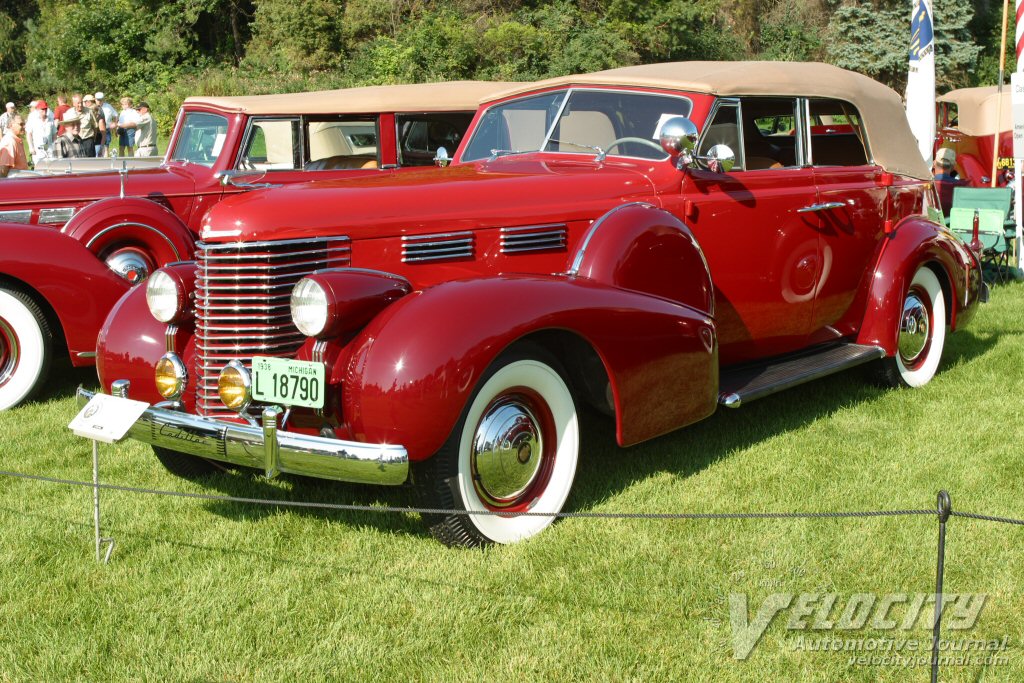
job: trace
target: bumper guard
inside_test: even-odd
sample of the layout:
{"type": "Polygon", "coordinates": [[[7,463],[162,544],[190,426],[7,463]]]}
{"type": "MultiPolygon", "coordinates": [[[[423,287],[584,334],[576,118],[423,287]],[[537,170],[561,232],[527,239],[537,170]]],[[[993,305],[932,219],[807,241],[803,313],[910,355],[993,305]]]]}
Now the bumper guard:
{"type": "MultiPolygon", "coordinates": [[[[276,423],[281,409],[272,406],[264,408],[260,427],[211,420],[165,408],[149,407],[130,428],[126,436],[142,442],[199,457],[263,470],[269,478],[281,472],[333,480],[382,485],[400,485],[408,479],[409,460],[406,449],[399,445],[352,442],[279,430],[276,423]]],[[[114,382],[114,394],[123,398],[128,398],[128,381],[114,382]]],[[[79,405],[84,406],[95,394],[79,387],[76,398],[79,405]]]]}

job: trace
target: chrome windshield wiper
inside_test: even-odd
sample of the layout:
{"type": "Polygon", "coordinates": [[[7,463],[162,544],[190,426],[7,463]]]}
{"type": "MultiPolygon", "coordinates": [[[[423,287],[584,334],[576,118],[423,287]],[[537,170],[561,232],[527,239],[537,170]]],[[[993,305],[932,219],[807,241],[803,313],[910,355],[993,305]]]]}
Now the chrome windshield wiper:
{"type": "Polygon", "coordinates": [[[606,152],[601,147],[597,146],[579,143],[571,141],[551,138],[547,142],[545,146],[555,143],[565,145],[569,145],[585,149],[589,149],[595,151],[597,154],[595,161],[603,161],[606,157],[606,152]]]}
{"type": "Polygon", "coordinates": [[[491,154],[487,161],[493,161],[500,157],[527,153],[526,151],[514,150],[509,150],[491,149],[491,154]]]}

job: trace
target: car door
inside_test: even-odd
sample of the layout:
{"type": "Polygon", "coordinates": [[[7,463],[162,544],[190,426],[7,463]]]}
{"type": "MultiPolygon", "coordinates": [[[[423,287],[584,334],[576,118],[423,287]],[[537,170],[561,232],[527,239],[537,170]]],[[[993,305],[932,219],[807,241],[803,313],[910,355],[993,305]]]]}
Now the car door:
{"type": "Polygon", "coordinates": [[[742,100],[722,98],[715,104],[698,144],[697,156],[705,156],[715,144],[725,144],[736,152],[736,165],[728,172],[705,167],[688,171],[683,187],[684,214],[706,256],[715,288],[715,314],[721,361],[724,365],[790,352],[807,345],[810,334],[819,263],[817,195],[813,170],[802,163],[801,115],[795,98],[746,98],[742,100]]]}
{"type": "Polygon", "coordinates": [[[880,182],[881,169],[871,163],[858,112],[848,103],[837,100],[813,98],[805,102],[812,125],[810,129],[809,155],[818,189],[820,210],[821,270],[812,321],[812,342],[823,342],[854,334],[861,317],[852,309],[858,292],[862,292],[873,271],[873,263],[879,243],[883,239],[888,197],[888,191],[880,182]]]}

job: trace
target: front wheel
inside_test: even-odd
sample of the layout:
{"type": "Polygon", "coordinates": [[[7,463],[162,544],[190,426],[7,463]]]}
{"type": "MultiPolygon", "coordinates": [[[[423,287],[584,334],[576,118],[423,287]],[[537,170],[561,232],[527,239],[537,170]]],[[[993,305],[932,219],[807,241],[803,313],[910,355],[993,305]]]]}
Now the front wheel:
{"type": "Polygon", "coordinates": [[[941,360],[946,332],[946,312],[943,291],[937,276],[928,267],[921,267],[915,274],[905,295],[900,315],[896,355],[879,361],[878,379],[882,385],[894,387],[921,387],[934,377],[941,360]]]}
{"type": "Polygon", "coordinates": [[[445,445],[434,456],[417,467],[416,484],[425,507],[500,514],[448,514],[424,515],[434,537],[448,545],[477,546],[492,543],[511,543],[534,536],[550,525],[554,517],[515,514],[526,512],[560,512],[570,492],[579,458],[579,428],[574,400],[556,361],[540,348],[528,347],[502,356],[489,369],[445,445]]]}
{"type": "Polygon", "coordinates": [[[0,411],[17,405],[42,386],[47,375],[53,341],[53,335],[43,311],[31,297],[19,290],[0,287],[0,411]]]}

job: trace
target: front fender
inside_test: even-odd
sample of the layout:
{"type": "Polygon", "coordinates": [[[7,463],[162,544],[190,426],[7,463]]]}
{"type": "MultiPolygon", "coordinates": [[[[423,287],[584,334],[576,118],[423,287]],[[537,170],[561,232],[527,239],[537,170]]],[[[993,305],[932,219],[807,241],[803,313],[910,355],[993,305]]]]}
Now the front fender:
{"type": "Polygon", "coordinates": [[[104,319],[115,303],[130,287],[129,283],[116,275],[80,243],[61,234],[53,228],[18,224],[0,224],[0,279],[7,278],[33,290],[54,312],[61,326],[73,365],[92,364],[99,330],[104,319]]]}
{"type": "Polygon", "coordinates": [[[154,403],[164,400],[156,390],[154,379],[155,364],[166,351],[166,324],[158,322],[150,313],[146,300],[146,286],[138,286],[126,293],[113,307],[102,326],[97,343],[97,367],[101,388],[109,393],[113,381],[124,379],[131,381],[130,394],[132,399],[154,403]]]}
{"type": "Polygon", "coordinates": [[[714,411],[717,394],[717,348],[713,323],[708,316],[668,300],[612,287],[586,279],[555,276],[505,276],[487,279],[451,282],[408,295],[387,308],[352,340],[342,386],[342,410],[353,437],[370,442],[403,444],[413,460],[423,460],[438,450],[452,431],[484,371],[506,347],[536,332],[550,330],[568,331],[590,344],[602,361],[613,391],[619,444],[630,445],[699,420],[714,411]]]}
{"type": "Polygon", "coordinates": [[[893,234],[884,242],[872,277],[869,281],[864,317],[858,337],[857,343],[882,346],[890,356],[895,353],[904,296],[917,269],[926,265],[934,269],[942,282],[947,303],[947,319],[951,329],[956,330],[970,321],[977,309],[981,292],[981,270],[977,259],[963,243],[945,229],[920,217],[910,217],[898,224],[893,234]]]}
{"type": "Polygon", "coordinates": [[[133,197],[114,197],[93,202],[78,212],[62,229],[63,233],[79,241],[88,249],[99,256],[121,246],[136,246],[144,248],[152,258],[155,268],[171,262],[191,259],[194,251],[194,236],[173,212],[161,205],[148,199],[133,197]]]}

